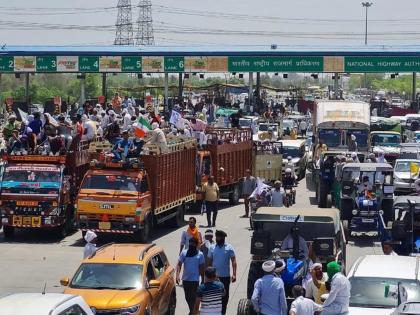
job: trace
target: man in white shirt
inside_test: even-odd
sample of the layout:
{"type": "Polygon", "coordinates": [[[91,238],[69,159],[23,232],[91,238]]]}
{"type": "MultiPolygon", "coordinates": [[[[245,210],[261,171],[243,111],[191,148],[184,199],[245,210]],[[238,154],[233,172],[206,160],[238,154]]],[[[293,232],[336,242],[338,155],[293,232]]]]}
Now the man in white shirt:
{"type": "Polygon", "coordinates": [[[126,108],[122,110],[123,122],[122,130],[129,130],[131,126],[131,115],[129,114],[127,109],[126,108]]]}
{"type": "Polygon", "coordinates": [[[299,123],[299,129],[302,136],[303,137],[307,136],[306,135],[306,132],[308,125],[306,121],[302,119],[299,123]]]}
{"type": "Polygon", "coordinates": [[[384,241],[382,245],[382,247],[384,255],[397,256],[399,255],[393,250],[393,243],[389,241],[384,241]]]}
{"type": "Polygon", "coordinates": [[[290,308],[289,315],[312,315],[316,314],[317,315],[321,314],[322,308],[322,306],[316,303],[310,299],[304,297],[305,293],[305,291],[302,286],[296,285],[292,288],[292,294],[295,299],[292,303],[290,308]]]}
{"type": "Polygon", "coordinates": [[[283,205],[284,195],[284,191],[281,187],[281,183],[280,181],[276,181],[274,184],[274,189],[272,189],[271,194],[271,206],[274,207],[282,207],[283,205]]]}

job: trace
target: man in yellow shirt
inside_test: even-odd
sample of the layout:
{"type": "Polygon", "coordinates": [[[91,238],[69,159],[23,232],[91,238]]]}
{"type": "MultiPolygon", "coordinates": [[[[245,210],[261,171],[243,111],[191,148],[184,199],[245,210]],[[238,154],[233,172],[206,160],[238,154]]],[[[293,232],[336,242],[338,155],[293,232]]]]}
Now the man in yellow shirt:
{"type": "Polygon", "coordinates": [[[202,190],[204,193],[204,200],[206,208],[206,213],[207,217],[208,227],[215,226],[216,224],[217,213],[218,209],[217,209],[219,198],[220,198],[219,189],[218,185],[214,182],[214,176],[210,176],[208,179],[208,182],[203,185],[202,190]],[[211,214],[213,211],[213,219],[211,222],[211,214]]]}
{"type": "Polygon", "coordinates": [[[316,264],[313,264],[310,271],[312,278],[308,283],[306,287],[306,297],[314,300],[316,304],[321,304],[321,296],[326,293],[328,293],[325,282],[326,283],[329,277],[325,274],[323,272],[322,264],[318,263],[314,263],[316,264]]]}

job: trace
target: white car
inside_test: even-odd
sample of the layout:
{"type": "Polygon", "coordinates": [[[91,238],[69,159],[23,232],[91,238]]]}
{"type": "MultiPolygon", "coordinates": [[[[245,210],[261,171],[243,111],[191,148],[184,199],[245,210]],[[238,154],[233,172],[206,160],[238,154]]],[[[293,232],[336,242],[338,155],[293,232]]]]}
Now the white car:
{"type": "Polygon", "coordinates": [[[13,294],[0,298],[0,314],[15,315],[90,315],[94,315],[90,308],[86,303],[82,297],[67,294],[49,293],[44,294],[38,293],[20,293],[16,294],[13,294]]]}
{"type": "Polygon", "coordinates": [[[420,166],[420,160],[414,159],[397,159],[395,163],[394,170],[394,183],[395,191],[400,192],[411,192],[415,191],[414,182],[418,176],[412,177],[410,170],[410,166],[412,162],[420,166]]]}
{"type": "Polygon", "coordinates": [[[351,286],[350,309],[349,314],[353,315],[362,315],[391,314],[398,305],[398,300],[391,296],[385,297],[387,288],[400,284],[407,290],[408,300],[420,300],[420,276],[419,271],[420,257],[397,256],[383,255],[366,255],[358,259],[352,267],[348,275],[351,286]]]}

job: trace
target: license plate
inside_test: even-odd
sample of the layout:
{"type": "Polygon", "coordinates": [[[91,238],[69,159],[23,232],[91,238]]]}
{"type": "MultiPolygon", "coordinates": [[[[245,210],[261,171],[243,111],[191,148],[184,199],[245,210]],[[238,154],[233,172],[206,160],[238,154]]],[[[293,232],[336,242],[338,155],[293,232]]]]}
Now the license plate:
{"type": "Polygon", "coordinates": [[[99,222],[99,229],[109,230],[111,227],[111,223],[109,222],[99,222]]]}
{"type": "Polygon", "coordinates": [[[23,217],[23,225],[31,225],[32,223],[31,217],[23,217]]]}
{"type": "Polygon", "coordinates": [[[35,217],[32,217],[32,227],[41,227],[41,217],[39,216],[35,217]]]}
{"type": "Polygon", "coordinates": [[[362,222],[365,223],[373,223],[374,221],[374,219],[362,219],[362,222]]]}
{"type": "Polygon", "coordinates": [[[36,201],[17,201],[16,204],[18,206],[37,206],[38,204],[38,202],[36,201]]]}
{"type": "Polygon", "coordinates": [[[13,226],[21,226],[22,224],[22,216],[15,216],[14,214],[13,219],[13,226]]]}

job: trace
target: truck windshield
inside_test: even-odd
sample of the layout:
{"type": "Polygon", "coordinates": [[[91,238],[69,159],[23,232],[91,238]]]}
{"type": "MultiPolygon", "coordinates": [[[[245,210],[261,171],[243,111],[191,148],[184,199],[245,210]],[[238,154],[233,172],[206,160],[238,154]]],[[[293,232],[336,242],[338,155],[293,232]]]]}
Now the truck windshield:
{"type": "Polygon", "coordinates": [[[138,179],[126,176],[112,175],[87,175],[82,184],[82,189],[92,189],[113,190],[117,190],[137,192],[139,191],[138,179]]]}
{"type": "Polygon", "coordinates": [[[283,146],[282,154],[284,158],[291,156],[292,158],[301,157],[301,151],[299,147],[291,147],[283,146]]]}
{"type": "Polygon", "coordinates": [[[2,182],[2,187],[5,188],[33,189],[48,188],[60,188],[61,176],[61,171],[59,167],[42,167],[12,166],[7,166],[4,171],[2,182]]]}
{"type": "Polygon", "coordinates": [[[358,147],[361,148],[367,148],[368,146],[368,131],[366,130],[351,130],[347,132],[350,134],[352,134],[356,136],[356,142],[358,147]]]}
{"type": "Polygon", "coordinates": [[[396,134],[373,134],[371,139],[372,145],[373,146],[380,146],[378,145],[385,146],[399,146],[401,143],[401,136],[396,134]]]}
{"type": "Polygon", "coordinates": [[[397,299],[392,296],[385,297],[386,288],[392,285],[395,286],[399,283],[407,290],[408,300],[420,300],[420,284],[417,280],[394,279],[367,277],[353,277],[349,279],[351,286],[350,307],[392,308],[396,307],[398,303],[397,299]]]}
{"type": "Polygon", "coordinates": [[[263,131],[263,132],[271,130],[276,132],[278,128],[278,125],[274,124],[260,124],[259,127],[259,131],[263,131]]]}
{"type": "Polygon", "coordinates": [[[341,138],[341,134],[340,130],[336,129],[327,130],[322,128],[319,132],[319,139],[325,144],[329,147],[336,147],[340,146],[341,138]]]}

